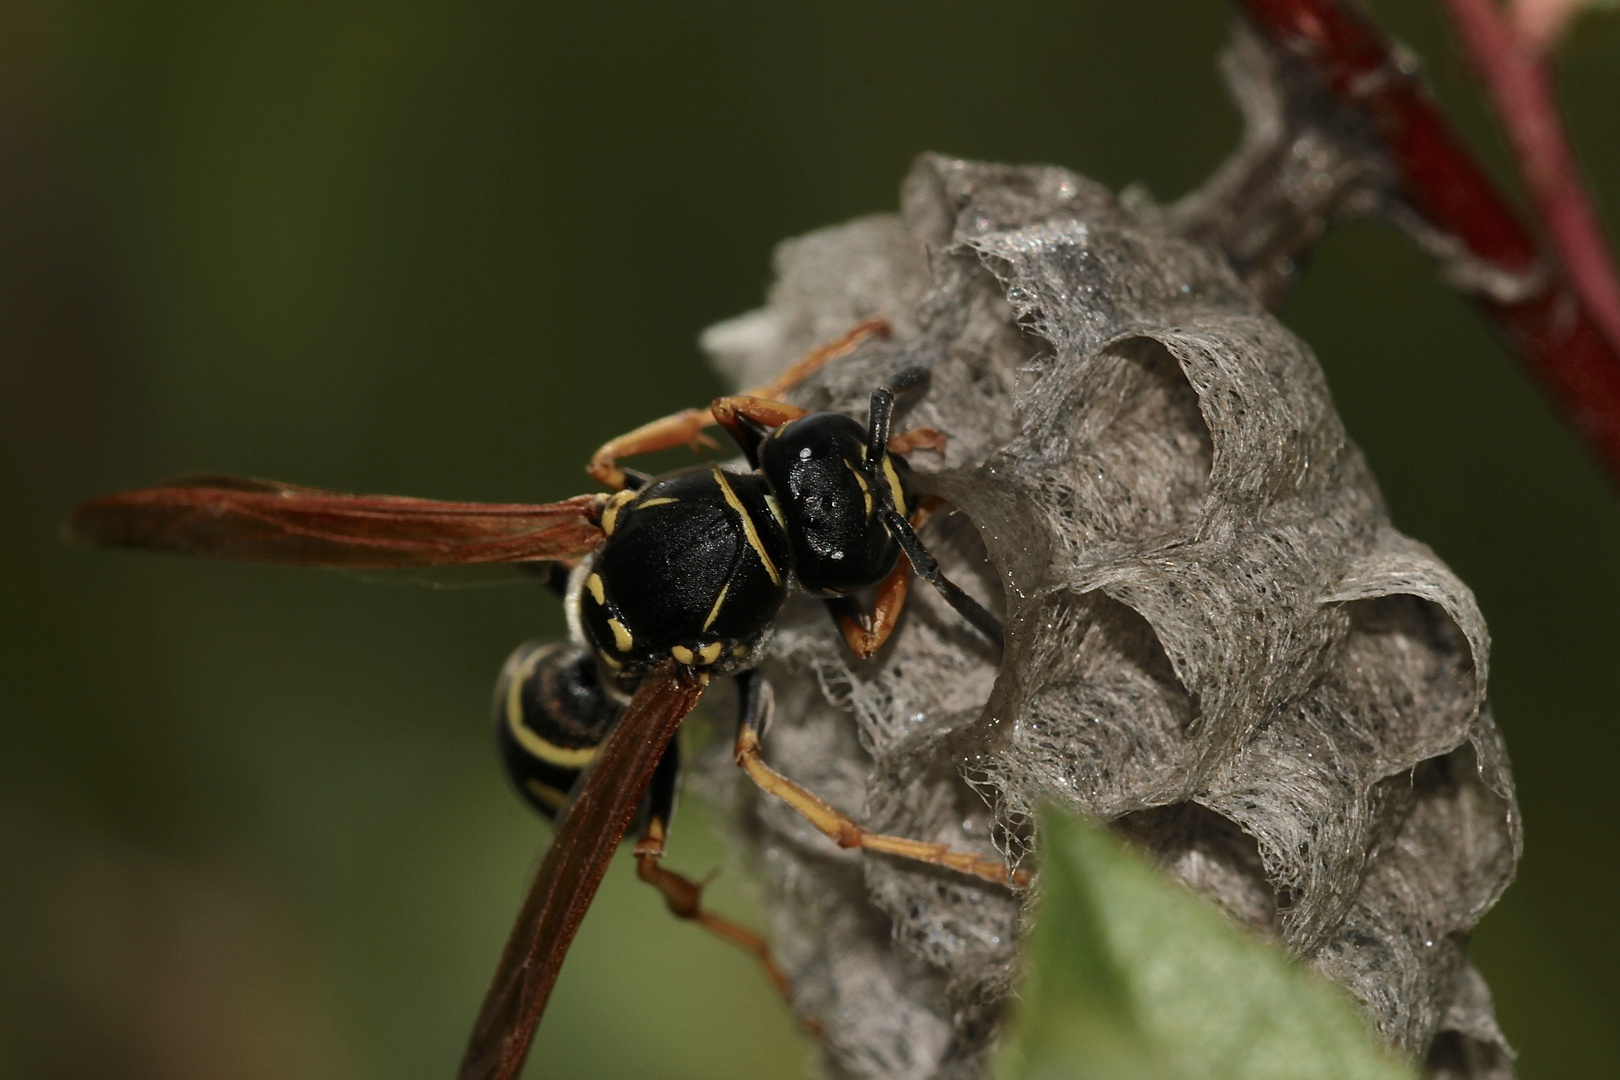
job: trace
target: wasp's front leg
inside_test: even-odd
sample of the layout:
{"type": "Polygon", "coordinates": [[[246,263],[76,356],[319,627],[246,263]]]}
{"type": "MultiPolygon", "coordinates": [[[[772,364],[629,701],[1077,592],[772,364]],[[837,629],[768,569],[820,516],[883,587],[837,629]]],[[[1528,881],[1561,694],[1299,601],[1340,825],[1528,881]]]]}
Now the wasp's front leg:
{"type": "MultiPolygon", "coordinates": [[[[632,478],[616,464],[619,459],[684,446],[714,449],[717,445],[704,431],[720,421],[712,410],[686,409],[643,425],[602,445],[592,457],[586,471],[596,480],[614,491],[623,490],[632,478]]],[[[861,344],[874,336],[887,337],[890,332],[889,322],[880,318],[867,318],[834,341],[819,346],[788,368],[773,381],[744,391],[739,397],[766,399],[779,398],[823,366],[852,352],[861,344]]]]}

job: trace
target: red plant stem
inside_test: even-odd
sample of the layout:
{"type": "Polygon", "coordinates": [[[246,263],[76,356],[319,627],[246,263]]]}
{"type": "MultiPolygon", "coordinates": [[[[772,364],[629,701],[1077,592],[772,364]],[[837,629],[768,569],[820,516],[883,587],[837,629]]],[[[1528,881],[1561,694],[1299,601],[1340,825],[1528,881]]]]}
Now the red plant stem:
{"type": "Polygon", "coordinates": [[[1466,51],[1489,92],[1516,153],[1523,180],[1550,235],[1564,269],[1577,293],[1616,349],[1620,351],[1620,283],[1599,219],[1586,193],[1560,119],[1548,66],[1489,0],[1442,0],[1459,32],[1466,51]]]}
{"type": "MultiPolygon", "coordinates": [[[[1388,40],[1363,14],[1338,0],[1236,0],[1263,33],[1279,47],[1310,62],[1335,94],[1371,117],[1404,179],[1406,199],[1431,225],[1457,238],[1473,257],[1505,274],[1531,274],[1538,266],[1538,245],[1459,140],[1455,137],[1415,78],[1403,69],[1388,40]]],[[[1547,286],[1520,300],[1483,297],[1481,302],[1507,343],[1525,361],[1616,482],[1620,482],[1620,337],[1610,337],[1599,314],[1571,284],[1578,267],[1567,267],[1564,275],[1549,275],[1547,286]]],[[[1550,114],[1563,144],[1555,109],[1550,114]]],[[[1551,111],[1550,89],[1544,101],[1551,111]]]]}

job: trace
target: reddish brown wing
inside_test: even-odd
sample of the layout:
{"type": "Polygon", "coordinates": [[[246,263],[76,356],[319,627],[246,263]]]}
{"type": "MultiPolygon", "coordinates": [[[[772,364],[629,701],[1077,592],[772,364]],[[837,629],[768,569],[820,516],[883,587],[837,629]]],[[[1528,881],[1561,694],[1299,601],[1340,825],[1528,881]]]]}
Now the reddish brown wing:
{"type": "Polygon", "coordinates": [[[518,1074],[566,953],[663,753],[681,721],[699,701],[708,680],[667,661],[647,677],[601,749],[583,785],[560,824],[523,905],[481,1009],[458,1075],[459,1080],[513,1080],[518,1074]]]}
{"type": "Polygon", "coordinates": [[[362,496],[237,477],[201,476],[109,496],[78,506],[65,523],[66,536],[81,543],[314,566],[353,568],[394,568],[572,558],[594,549],[604,538],[597,521],[604,496],[586,495],[550,504],[522,505],[447,502],[390,496],[362,496]]]}

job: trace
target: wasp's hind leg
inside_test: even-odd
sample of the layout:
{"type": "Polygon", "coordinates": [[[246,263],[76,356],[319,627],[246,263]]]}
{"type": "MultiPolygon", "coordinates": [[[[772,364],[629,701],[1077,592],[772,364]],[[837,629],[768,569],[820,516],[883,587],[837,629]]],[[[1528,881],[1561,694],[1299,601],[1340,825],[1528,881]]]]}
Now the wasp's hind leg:
{"type": "MultiPolygon", "coordinates": [[[[604,444],[594,453],[586,471],[597,481],[616,491],[629,486],[627,471],[618,466],[617,459],[684,446],[714,449],[717,445],[704,430],[720,421],[711,409],[687,409],[651,422],[604,444]]],[[[847,355],[868,339],[875,336],[887,337],[890,331],[888,322],[880,318],[867,318],[834,341],[818,347],[789,367],[772,382],[743,391],[740,397],[770,399],[780,397],[825,364],[847,355]]]]}
{"type": "Polygon", "coordinates": [[[747,672],[737,678],[743,708],[735,748],[735,759],[759,789],[784,801],[842,848],[856,848],[898,856],[983,878],[996,884],[1026,885],[1029,879],[1027,871],[1011,871],[1003,860],[956,849],[946,844],[914,840],[869,831],[819,797],[771,768],[760,756],[760,739],[773,707],[769,684],[756,672],[747,672]]]}
{"type": "MultiPolygon", "coordinates": [[[[772,957],[767,942],[759,935],[702,907],[701,896],[704,886],[662,866],[661,862],[673,809],[679,766],[678,744],[672,741],[660,762],[648,790],[644,821],[634,852],[638,878],[654,887],[661,893],[670,912],[678,918],[692,921],[755,957],[767,977],[785,1001],[791,1006],[791,985],[772,957]]],[[[812,1020],[804,1023],[815,1033],[819,1033],[812,1020]]]]}

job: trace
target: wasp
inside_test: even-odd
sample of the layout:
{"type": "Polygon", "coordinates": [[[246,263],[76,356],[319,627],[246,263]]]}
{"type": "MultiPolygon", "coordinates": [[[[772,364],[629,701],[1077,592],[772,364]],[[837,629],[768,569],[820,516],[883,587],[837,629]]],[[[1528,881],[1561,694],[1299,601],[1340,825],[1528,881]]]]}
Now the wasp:
{"type": "Polygon", "coordinates": [[[661,866],[679,765],[673,734],[715,677],[732,676],[740,689],[735,760],[762,790],[787,802],[839,845],[893,854],[1008,884],[1023,880],[998,859],[871,831],[766,764],[760,746],[772,709],[770,688],[757,670],[791,587],[823,599],[849,647],[864,659],[882,647],[901,613],[912,572],[928,581],[969,624],[1000,647],[1001,622],[946,577],[917,534],[932,506],[915,500],[907,481],[909,451],[944,448],[944,436],[928,429],[891,433],[896,396],[923,386],[925,372],[906,372],[873,391],[866,423],[837,412],[810,412],[779,400],[797,381],[888,328],[871,319],[807,356],[770,384],[653,422],[603,445],[586,469],[607,491],[539,505],[464,503],[347,493],[216,475],[181,480],[93,500],[72,512],[65,531],[80,543],[351,569],[486,563],[543,564],[563,597],[571,632],[568,644],[521,647],[508,661],[496,690],[497,741],[508,773],[525,800],[558,824],[503,952],[473,1032],[459,1076],[509,1078],[519,1072],[565,954],[621,840],[635,828],[638,874],[662,891],[669,907],[757,954],[781,989],[786,987],[761,938],[701,909],[698,886],[661,866]],[[686,445],[715,445],[704,430],[715,423],[727,430],[747,461],[747,471],[712,464],[651,477],[619,466],[619,458],[686,445]],[[875,588],[870,613],[855,597],[875,588]]]}

